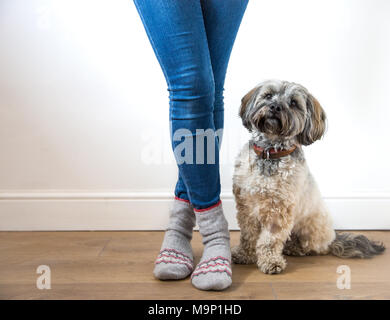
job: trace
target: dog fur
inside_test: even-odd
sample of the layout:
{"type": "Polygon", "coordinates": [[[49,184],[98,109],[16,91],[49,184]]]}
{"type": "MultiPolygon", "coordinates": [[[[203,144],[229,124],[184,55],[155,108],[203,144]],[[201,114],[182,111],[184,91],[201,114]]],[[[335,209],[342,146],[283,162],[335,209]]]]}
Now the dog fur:
{"type": "Polygon", "coordinates": [[[232,258],[235,263],[244,264],[256,263],[261,271],[268,274],[281,273],[286,267],[286,261],[282,254],[298,256],[313,254],[333,254],[343,258],[358,257],[367,258],[384,251],[384,244],[371,241],[363,236],[346,233],[340,234],[334,231],[331,217],[322,199],[315,181],[308,168],[301,145],[311,144],[323,136],[326,126],[326,115],[318,101],[301,85],[285,81],[269,80],[258,85],[243,97],[239,113],[244,126],[253,134],[250,140],[242,149],[236,159],[233,180],[233,192],[235,196],[238,222],[241,229],[240,244],[232,249],[232,258]],[[262,159],[253,151],[253,144],[266,149],[291,149],[294,145],[298,146],[290,155],[275,159],[262,159]]]}

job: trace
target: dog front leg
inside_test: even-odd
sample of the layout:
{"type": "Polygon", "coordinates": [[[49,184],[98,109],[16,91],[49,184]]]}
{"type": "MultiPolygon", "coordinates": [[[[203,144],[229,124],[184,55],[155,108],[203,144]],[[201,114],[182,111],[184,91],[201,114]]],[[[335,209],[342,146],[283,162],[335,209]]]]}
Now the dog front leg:
{"type": "Polygon", "coordinates": [[[270,225],[266,225],[262,227],[260,234],[258,238],[256,246],[257,262],[258,268],[263,272],[267,274],[275,274],[280,273],[286,268],[287,264],[285,259],[283,256],[283,251],[284,245],[288,238],[292,229],[292,224],[285,225],[284,223],[283,227],[277,223],[273,223],[270,225]]]}
{"type": "Polygon", "coordinates": [[[256,263],[257,259],[256,254],[256,236],[251,234],[249,231],[245,230],[245,228],[241,228],[240,243],[239,245],[232,248],[232,259],[234,263],[239,264],[252,264],[256,263]]]}

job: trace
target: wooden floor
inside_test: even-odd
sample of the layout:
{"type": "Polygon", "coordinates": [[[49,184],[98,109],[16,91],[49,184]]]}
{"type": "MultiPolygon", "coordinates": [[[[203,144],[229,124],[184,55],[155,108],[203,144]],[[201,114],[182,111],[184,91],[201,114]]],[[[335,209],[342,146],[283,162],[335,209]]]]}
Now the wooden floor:
{"type": "MultiPolygon", "coordinates": [[[[0,232],[0,299],[390,299],[390,251],[386,251],[383,255],[367,260],[354,259],[344,260],[330,256],[302,257],[288,257],[288,266],[284,273],[277,275],[265,275],[258,270],[255,265],[243,266],[233,264],[233,285],[225,292],[206,292],[195,289],[191,284],[189,279],[178,281],[161,281],[154,279],[152,272],[155,258],[163,238],[163,232],[0,232]],[[51,270],[51,290],[40,290],[36,288],[37,267],[41,265],[48,265],[51,270]],[[341,290],[336,287],[336,280],[339,275],[336,271],[339,265],[348,265],[351,270],[351,290],[341,290]]],[[[371,238],[382,241],[390,248],[390,231],[362,232],[371,238]]],[[[203,251],[199,234],[195,232],[193,242],[194,250],[197,262],[203,251]]],[[[238,244],[239,232],[232,232],[232,245],[238,244]]]]}

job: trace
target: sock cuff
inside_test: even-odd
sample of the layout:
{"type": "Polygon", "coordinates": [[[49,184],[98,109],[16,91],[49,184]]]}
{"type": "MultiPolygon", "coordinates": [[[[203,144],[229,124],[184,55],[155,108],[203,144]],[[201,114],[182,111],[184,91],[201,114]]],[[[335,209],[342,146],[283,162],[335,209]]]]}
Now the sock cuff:
{"type": "Polygon", "coordinates": [[[173,202],[173,207],[182,208],[186,208],[187,211],[187,207],[191,212],[193,214],[194,214],[193,207],[190,201],[186,199],[180,198],[176,196],[175,195],[173,202]]]}

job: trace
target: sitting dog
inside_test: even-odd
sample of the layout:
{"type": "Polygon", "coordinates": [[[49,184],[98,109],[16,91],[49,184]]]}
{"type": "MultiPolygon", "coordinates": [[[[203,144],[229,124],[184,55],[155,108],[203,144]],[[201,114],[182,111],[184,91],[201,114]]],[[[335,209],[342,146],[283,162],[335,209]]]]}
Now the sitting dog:
{"type": "Polygon", "coordinates": [[[368,240],[365,236],[335,232],[332,225],[332,220],[325,206],[315,182],[307,166],[301,146],[311,144],[323,136],[326,125],[326,115],[318,101],[301,85],[285,81],[271,80],[262,83],[247,93],[242,99],[239,114],[243,124],[252,134],[250,141],[243,147],[236,160],[233,181],[233,192],[235,196],[238,222],[241,229],[240,244],[232,249],[232,258],[235,263],[242,264],[256,263],[261,271],[268,274],[281,273],[286,267],[286,261],[282,254],[298,256],[313,254],[326,254],[330,253],[343,258],[357,257],[366,258],[384,252],[384,244],[368,240]]]}

